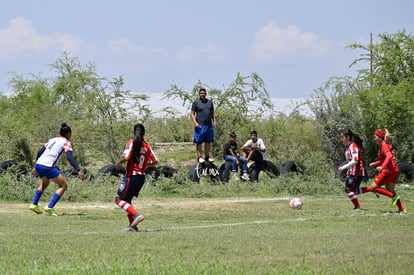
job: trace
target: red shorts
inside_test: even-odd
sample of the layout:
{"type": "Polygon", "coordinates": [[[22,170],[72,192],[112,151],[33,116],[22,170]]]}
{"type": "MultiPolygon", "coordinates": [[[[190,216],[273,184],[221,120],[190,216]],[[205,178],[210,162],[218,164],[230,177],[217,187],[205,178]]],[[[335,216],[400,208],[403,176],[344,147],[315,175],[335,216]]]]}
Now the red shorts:
{"type": "Polygon", "coordinates": [[[374,179],[374,183],[380,186],[384,185],[388,183],[396,183],[399,174],[398,172],[390,173],[387,171],[383,171],[374,179]]]}

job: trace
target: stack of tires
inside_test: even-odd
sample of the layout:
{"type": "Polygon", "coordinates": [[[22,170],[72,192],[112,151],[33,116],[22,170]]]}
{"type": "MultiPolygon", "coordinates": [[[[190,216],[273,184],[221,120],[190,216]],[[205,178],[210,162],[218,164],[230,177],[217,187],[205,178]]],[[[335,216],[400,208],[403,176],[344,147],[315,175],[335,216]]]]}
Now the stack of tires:
{"type": "MultiPolygon", "coordinates": [[[[262,172],[266,173],[269,177],[274,178],[278,177],[280,174],[280,172],[276,165],[272,163],[272,162],[268,160],[263,160],[265,161],[253,163],[249,166],[248,170],[249,178],[250,176],[250,181],[258,181],[259,179],[259,174],[262,172]]],[[[226,161],[220,166],[219,171],[219,177],[221,181],[225,183],[229,182],[232,168],[232,162],[230,161],[226,161]]],[[[242,171],[239,168],[240,172],[239,176],[241,180],[242,171]]]]}
{"type": "MultiPolygon", "coordinates": [[[[155,180],[159,179],[161,175],[168,178],[172,177],[177,171],[173,168],[169,166],[151,166],[146,169],[146,175],[151,177],[155,180]]],[[[118,178],[123,177],[126,173],[126,171],[124,167],[120,167],[119,169],[116,168],[116,164],[108,164],[104,166],[98,171],[97,178],[108,177],[114,177],[118,178]]]]}
{"type": "Polygon", "coordinates": [[[19,164],[16,160],[7,160],[3,161],[0,161],[0,175],[2,175],[7,172],[12,172],[15,176],[16,174],[17,179],[19,179],[23,176],[29,174],[29,169],[24,165],[19,164]]]}

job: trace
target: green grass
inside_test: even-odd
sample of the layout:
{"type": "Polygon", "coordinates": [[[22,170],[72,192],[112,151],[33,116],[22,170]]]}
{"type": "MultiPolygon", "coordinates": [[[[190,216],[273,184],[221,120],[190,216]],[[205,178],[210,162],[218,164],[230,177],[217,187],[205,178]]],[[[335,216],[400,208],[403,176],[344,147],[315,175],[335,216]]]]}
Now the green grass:
{"type": "MultiPolygon", "coordinates": [[[[288,203],[290,196],[227,198],[174,198],[151,196],[144,192],[141,198],[133,200],[139,211],[145,215],[145,221],[140,224],[141,233],[125,233],[121,230],[128,225],[126,215],[112,203],[86,202],[71,203],[66,201],[59,202],[55,210],[61,215],[57,217],[34,214],[28,210],[29,203],[0,202],[0,274],[200,274],[411,274],[414,256],[414,190],[398,187],[399,192],[409,213],[401,216],[390,208],[391,199],[367,194],[360,196],[361,203],[367,210],[358,212],[352,211],[352,205],[345,195],[335,196],[303,196],[304,204],[302,211],[290,209],[288,203]]],[[[41,200],[41,207],[47,203],[48,197],[41,200]]]]}

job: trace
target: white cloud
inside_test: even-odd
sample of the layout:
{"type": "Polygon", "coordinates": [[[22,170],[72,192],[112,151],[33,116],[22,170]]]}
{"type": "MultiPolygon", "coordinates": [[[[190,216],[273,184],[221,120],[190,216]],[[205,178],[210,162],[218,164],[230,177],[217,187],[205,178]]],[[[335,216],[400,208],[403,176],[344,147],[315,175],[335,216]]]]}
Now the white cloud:
{"type": "Polygon", "coordinates": [[[124,37],[120,37],[115,39],[108,41],[108,46],[109,50],[115,54],[119,55],[138,54],[160,55],[168,55],[168,52],[162,49],[153,49],[147,48],[137,45],[136,45],[126,38],[124,37]]]}
{"type": "Polygon", "coordinates": [[[72,35],[65,33],[59,33],[50,37],[39,34],[32,21],[26,19],[21,17],[17,17],[9,21],[8,27],[0,30],[0,58],[14,56],[18,56],[26,52],[38,54],[47,53],[51,51],[57,51],[61,52],[65,51],[70,52],[77,52],[84,47],[82,47],[82,41],[78,38],[72,35]]]}
{"type": "Polygon", "coordinates": [[[291,25],[284,29],[278,27],[272,22],[266,26],[258,30],[255,36],[252,51],[253,56],[262,61],[273,61],[282,59],[286,57],[298,56],[301,57],[317,57],[322,55],[328,49],[329,45],[327,41],[319,39],[314,33],[308,32],[302,32],[298,27],[291,25]]]}
{"type": "Polygon", "coordinates": [[[185,61],[189,61],[194,60],[202,56],[207,57],[211,60],[216,61],[220,61],[226,58],[227,55],[224,49],[219,45],[212,42],[206,42],[206,43],[202,45],[199,47],[186,47],[182,49],[179,55],[180,60],[185,61]]]}

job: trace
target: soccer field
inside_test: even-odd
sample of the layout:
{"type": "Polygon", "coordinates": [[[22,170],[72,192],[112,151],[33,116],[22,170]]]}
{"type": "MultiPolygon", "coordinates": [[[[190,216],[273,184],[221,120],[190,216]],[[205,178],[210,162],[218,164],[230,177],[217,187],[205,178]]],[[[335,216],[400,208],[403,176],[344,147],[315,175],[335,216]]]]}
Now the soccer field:
{"type": "Polygon", "coordinates": [[[27,209],[29,205],[0,202],[0,274],[210,274],[411,274],[414,261],[414,212],[413,191],[405,190],[400,193],[409,213],[402,216],[390,207],[391,200],[383,197],[377,198],[371,193],[359,197],[365,211],[352,211],[352,205],[346,197],[302,197],[304,204],[302,210],[290,209],[288,197],[262,198],[167,199],[143,198],[135,201],[135,205],[145,217],[138,233],[126,233],[121,230],[128,225],[126,215],[113,204],[87,203],[59,203],[56,208],[60,216],[37,215],[27,209]]]}

